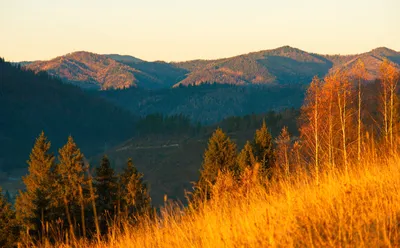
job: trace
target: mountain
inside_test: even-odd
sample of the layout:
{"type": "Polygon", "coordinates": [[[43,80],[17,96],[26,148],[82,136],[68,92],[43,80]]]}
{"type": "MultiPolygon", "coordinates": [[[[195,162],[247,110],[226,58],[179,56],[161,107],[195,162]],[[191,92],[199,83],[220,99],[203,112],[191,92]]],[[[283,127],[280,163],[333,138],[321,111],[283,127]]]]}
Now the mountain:
{"type": "Polygon", "coordinates": [[[36,74],[31,71],[22,70],[18,67],[6,62],[0,58],[0,70],[1,74],[0,83],[0,173],[4,172],[11,173],[17,171],[18,176],[25,173],[27,166],[26,161],[36,138],[42,129],[52,142],[52,149],[55,153],[67,141],[68,135],[72,135],[83,152],[88,157],[101,152],[108,148],[121,142],[134,134],[134,124],[137,119],[128,112],[121,109],[98,97],[89,94],[78,87],[63,83],[43,72],[36,74]]]}
{"type": "MultiPolygon", "coordinates": [[[[356,61],[360,60],[364,62],[367,72],[367,76],[366,74],[368,80],[373,80],[379,77],[379,69],[381,64],[385,58],[399,65],[400,65],[400,53],[385,47],[381,47],[372,50],[369,52],[357,55],[349,56],[341,56],[347,59],[342,59],[341,63],[336,63],[331,70],[339,68],[346,70],[351,74],[351,69],[356,61]]],[[[326,56],[326,58],[330,58],[330,56],[326,56]]]]}
{"type": "Polygon", "coordinates": [[[228,58],[213,60],[197,60],[168,63],[162,61],[148,62],[132,56],[115,54],[101,55],[85,52],[76,52],[47,61],[39,61],[27,64],[26,68],[36,71],[46,70],[50,75],[58,76],[65,81],[74,83],[84,88],[105,89],[120,89],[132,87],[137,87],[145,89],[155,89],[211,83],[238,85],[247,85],[308,84],[315,75],[322,77],[336,68],[350,69],[354,62],[360,59],[364,62],[368,71],[368,79],[373,80],[379,76],[379,66],[382,60],[386,58],[400,65],[400,53],[383,47],[375,49],[369,52],[355,55],[321,55],[307,52],[288,46],[284,46],[274,49],[250,53],[228,58]]]}
{"type": "MultiPolygon", "coordinates": [[[[47,71],[50,75],[59,77],[63,80],[70,83],[78,85],[83,88],[88,89],[99,89],[103,90],[108,89],[119,89],[133,87],[156,88],[163,84],[159,80],[150,75],[136,69],[114,60],[107,56],[86,52],[75,52],[47,61],[37,61],[25,66],[25,68],[36,72],[43,71],[47,71]]],[[[121,56],[113,56],[116,57],[123,57],[121,56]]]]}
{"type": "Polygon", "coordinates": [[[310,82],[312,77],[316,75],[322,77],[334,69],[339,68],[350,69],[354,62],[360,59],[364,62],[368,71],[368,77],[371,81],[379,76],[379,66],[385,57],[400,65],[400,53],[386,48],[378,48],[366,53],[355,55],[322,55],[310,53],[289,46],[285,46],[276,49],[261,51],[224,59],[212,60],[197,60],[185,62],[174,63],[175,66],[189,70],[190,72],[185,79],[175,85],[198,85],[205,82],[212,82],[240,85],[263,84],[306,84],[310,82]]]}
{"type": "Polygon", "coordinates": [[[332,62],[318,55],[311,54],[295,48],[285,46],[280,48],[252,53],[229,58],[209,61],[193,61],[178,63],[174,64],[179,67],[192,70],[187,77],[176,85],[197,85],[206,82],[213,82],[240,85],[263,84],[288,84],[292,83],[303,84],[308,83],[316,75],[322,76],[326,74],[332,66],[332,62]]]}

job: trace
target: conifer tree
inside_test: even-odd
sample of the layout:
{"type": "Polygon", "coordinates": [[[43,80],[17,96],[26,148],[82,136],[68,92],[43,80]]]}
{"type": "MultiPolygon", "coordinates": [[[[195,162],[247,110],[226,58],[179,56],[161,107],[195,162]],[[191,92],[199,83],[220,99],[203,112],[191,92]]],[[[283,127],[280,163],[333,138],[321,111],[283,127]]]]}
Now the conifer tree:
{"type": "Polygon", "coordinates": [[[83,159],[83,155],[70,135],[67,142],[59,151],[59,156],[58,158],[59,162],[56,166],[56,178],[55,185],[56,197],[53,198],[54,202],[52,203],[56,206],[64,208],[68,223],[71,235],[74,236],[74,230],[72,220],[73,210],[78,209],[80,204],[81,214],[81,220],[82,232],[85,237],[85,221],[84,212],[85,206],[82,191],[82,187],[85,182],[83,165],[84,167],[83,159]]]}
{"type": "Polygon", "coordinates": [[[275,154],[272,137],[266,125],[265,119],[262,124],[260,129],[256,130],[255,136],[253,142],[253,150],[256,161],[260,164],[260,175],[264,178],[271,175],[271,170],[275,163],[275,154]]]}
{"type": "Polygon", "coordinates": [[[196,185],[195,196],[208,197],[210,196],[210,191],[211,187],[216,181],[217,177],[220,172],[232,172],[236,174],[238,170],[236,160],[236,144],[230,140],[222,130],[219,127],[213,134],[209,140],[207,149],[204,154],[204,158],[199,180],[196,185]]]}
{"type": "Polygon", "coordinates": [[[51,145],[43,131],[36,140],[28,161],[27,160],[28,166],[29,174],[22,179],[26,187],[26,192],[21,192],[17,198],[16,203],[17,216],[23,223],[25,228],[33,231],[35,235],[43,238],[46,235],[45,228],[46,223],[54,219],[51,204],[52,186],[54,178],[53,172],[55,167],[54,160],[54,155],[50,151],[51,145]]]}
{"type": "Polygon", "coordinates": [[[104,155],[101,162],[100,166],[96,170],[95,181],[94,185],[96,190],[97,198],[96,205],[101,218],[100,224],[103,232],[106,231],[107,218],[114,217],[117,197],[117,178],[114,170],[111,166],[108,157],[104,155]]]}
{"type": "Polygon", "coordinates": [[[1,187],[0,188],[0,247],[8,248],[9,247],[16,247],[16,243],[18,239],[19,227],[16,220],[15,213],[11,206],[11,204],[3,194],[1,187]]]}
{"type": "Polygon", "coordinates": [[[128,158],[127,165],[124,169],[119,178],[119,205],[125,213],[125,216],[135,216],[142,215],[146,213],[150,210],[151,206],[151,199],[148,193],[147,185],[143,181],[143,174],[138,172],[137,168],[135,167],[131,158],[128,158]]]}
{"type": "Polygon", "coordinates": [[[279,136],[276,141],[277,145],[276,151],[277,155],[276,157],[277,161],[277,165],[283,169],[287,177],[289,175],[290,171],[290,162],[289,158],[290,148],[290,136],[287,127],[283,127],[279,136]]]}
{"type": "Polygon", "coordinates": [[[241,172],[242,172],[247,168],[251,169],[256,162],[256,160],[253,153],[253,149],[250,142],[248,140],[244,147],[239,154],[237,160],[240,171],[241,172]]]}

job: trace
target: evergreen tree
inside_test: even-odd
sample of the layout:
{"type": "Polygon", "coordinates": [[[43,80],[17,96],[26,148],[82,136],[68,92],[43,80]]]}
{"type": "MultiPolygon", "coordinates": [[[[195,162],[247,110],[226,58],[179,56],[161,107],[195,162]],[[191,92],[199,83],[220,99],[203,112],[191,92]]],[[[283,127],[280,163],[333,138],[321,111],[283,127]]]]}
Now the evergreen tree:
{"type": "Polygon", "coordinates": [[[12,247],[16,247],[16,243],[18,239],[19,227],[17,223],[14,210],[12,208],[10,203],[5,196],[3,196],[2,190],[0,186],[0,247],[5,247],[3,248],[12,247]]]}
{"type": "Polygon", "coordinates": [[[275,156],[274,151],[273,140],[271,135],[266,125],[265,119],[262,124],[260,129],[256,130],[255,136],[253,142],[253,150],[256,161],[260,164],[260,175],[264,178],[271,175],[271,171],[275,163],[275,156]]]}
{"type": "Polygon", "coordinates": [[[238,174],[238,167],[236,161],[236,144],[230,140],[222,130],[219,127],[213,134],[208,143],[208,147],[205,152],[204,159],[199,180],[196,185],[195,196],[208,197],[210,196],[210,191],[211,187],[216,181],[219,172],[231,172],[234,174],[238,174]]]}
{"type": "Polygon", "coordinates": [[[254,156],[253,149],[250,142],[248,140],[247,142],[242,150],[239,154],[237,160],[240,171],[242,172],[246,169],[244,168],[252,168],[256,162],[256,160],[254,156]]]}
{"type": "Polygon", "coordinates": [[[127,165],[124,169],[119,178],[119,211],[121,207],[127,217],[128,216],[135,215],[133,216],[142,215],[148,213],[151,207],[151,199],[148,193],[147,185],[143,181],[143,174],[138,172],[137,168],[135,167],[131,158],[128,159],[127,165]]]}
{"type": "Polygon", "coordinates": [[[21,192],[17,198],[16,203],[17,216],[22,222],[25,228],[32,231],[36,236],[44,237],[46,235],[45,230],[45,225],[56,217],[52,211],[51,204],[52,186],[54,178],[53,179],[54,163],[54,155],[50,151],[51,145],[43,131],[36,140],[28,161],[27,160],[28,166],[29,174],[22,179],[26,187],[26,192],[21,192]]]}
{"type": "Polygon", "coordinates": [[[283,127],[280,134],[276,140],[277,145],[276,152],[276,161],[277,167],[283,169],[285,175],[288,176],[290,172],[290,161],[289,156],[290,158],[291,141],[289,133],[286,126],[284,127],[283,127]]]}
{"type": "Polygon", "coordinates": [[[101,219],[100,224],[102,230],[104,233],[107,229],[107,218],[114,217],[117,197],[117,177],[115,176],[115,172],[113,168],[111,168],[110,162],[107,156],[104,155],[101,162],[100,167],[96,168],[95,182],[94,185],[96,190],[97,198],[96,205],[101,219]]]}
{"type": "Polygon", "coordinates": [[[82,225],[82,233],[85,233],[85,227],[84,210],[85,208],[82,190],[83,184],[85,183],[84,170],[83,155],[70,135],[67,142],[59,151],[58,163],[55,170],[57,179],[55,182],[55,197],[53,199],[53,204],[58,207],[64,208],[71,235],[74,236],[74,230],[72,222],[72,216],[76,220],[74,212],[80,207],[81,215],[80,227],[82,225]]]}

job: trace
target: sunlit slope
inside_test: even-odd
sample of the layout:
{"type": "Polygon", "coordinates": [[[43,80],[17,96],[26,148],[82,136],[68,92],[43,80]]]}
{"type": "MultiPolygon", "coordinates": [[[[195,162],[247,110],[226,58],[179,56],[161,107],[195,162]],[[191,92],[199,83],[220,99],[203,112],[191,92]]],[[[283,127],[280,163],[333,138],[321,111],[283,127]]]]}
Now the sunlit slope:
{"type": "Polygon", "coordinates": [[[192,213],[183,214],[178,211],[165,211],[163,219],[159,219],[156,224],[145,224],[140,229],[130,228],[126,234],[111,237],[110,242],[99,245],[96,247],[314,247],[383,247],[398,246],[400,241],[400,159],[397,157],[387,162],[366,163],[357,168],[353,168],[347,176],[339,172],[328,172],[323,175],[318,186],[309,176],[300,171],[293,179],[270,184],[267,191],[258,186],[235,188],[228,176],[219,182],[214,190],[220,193],[211,201],[202,205],[192,213]]]}

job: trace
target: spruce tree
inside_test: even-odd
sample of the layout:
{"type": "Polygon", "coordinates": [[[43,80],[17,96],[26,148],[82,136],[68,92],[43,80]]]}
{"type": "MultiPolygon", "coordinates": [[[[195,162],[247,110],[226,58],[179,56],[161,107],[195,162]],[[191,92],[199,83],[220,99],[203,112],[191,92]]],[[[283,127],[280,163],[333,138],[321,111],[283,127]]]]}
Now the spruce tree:
{"type": "Polygon", "coordinates": [[[238,174],[238,167],[236,161],[236,144],[230,140],[222,130],[219,127],[213,134],[209,140],[207,148],[204,154],[204,158],[199,180],[197,184],[196,183],[195,197],[199,196],[208,198],[210,195],[211,185],[215,184],[219,172],[231,172],[234,174],[238,174]]]}
{"type": "Polygon", "coordinates": [[[71,235],[74,236],[74,230],[72,222],[72,217],[75,217],[74,210],[81,209],[80,223],[79,223],[82,228],[82,233],[85,234],[84,203],[82,188],[85,182],[84,171],[83,155],[70,135],[66,144],[59,150],[58,163],[55,170],[56,174],[55,189],[55,196],[53,199],[53,203],[55,206],[64,208],[65,212],[66,220],[69,226],[71,235]]]}
{"type": "Polygon", "coordinates": [[[94,185],[96,190],[97,198],[96,205],[101,219],[100,224],[103,234],[107,229],[107,219],[111,217],[113,218],[115,214],[114,210],[117,206],[116,202],[117,198],[117,178],[114,170],[111,166],[108,157],[104,155],[101,162],[100,167],[96,168],[95,180],[94,185]]]}
{"type": "Polygon", "coordinates": [[[271,175],[271,169],[273,168],[275,161],[275,157],[272,137],[267,127],[265,120],[264,119],[262,125],[260,129],[256,130],[255,136],[253,142],[253,150],[256,161],[260,164],[260,175],[264,178],[271,175]]]}
{"type": "Polygon", "coordinates": [[[119,178],[119,197],[120,207],[124,212],[126,216],[135,216],[142,215],[149,212],[151,205],[151,199],[148,193],[147,185],[143,181],[143,174],[138,172],[137,168],[135,167],[131,158],[128,158],[127,165],[124,169],[119,178]]]}
{"type": "Polygon", "coordinates": [[[242,150],[239,154],[237,160],[238,165],[241,172],[242,172],[246,169],[244,168],[249,168],[253,167],[256,162],[256,160],[254,156],[253,149],[250,142],[248,140],[247,142],[242,150]]]}
{"type": "Polygon", "coordinates": [[[53,192],[52,186],[54,178],[53,172],[55,167],[54,160],[54,155],[50,151],[51,145],[43,131],[36,140],[28,161],[27,160],[29,174],[22,179],[26,187],[26,191],[20,193],[16,201],[17,216],[23,223],[25,228],[32,231],[35,235],[43,238],[46,235],[45,230],[45,225],[56,217],[52,211],[51,202],[52,190],[53,192]]]}
{"type": "Polygon", "coordinates": [[[16,243],[19,237],[19,227],[16,220],[15,211],[12,209],[11,204],[3,194],[1,187],[0,188],[0,247],[5,247],[3,248],[12,247],[16,247],[16,243]]]}
{"type": "Polygon", "coordinates": [[[283,127],[280,134],[276,140],[277,147],[276,148],[276,161],[277,167],[282,169],[285,175],[288,176],[290,173],[290,158],[289,160],[290,155],[291,145],[291,141],[289,133],[287,129],[287,127],[283,127]]]}

